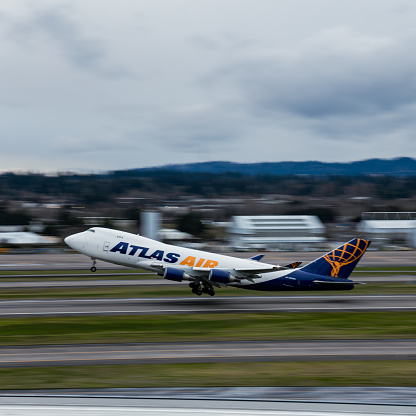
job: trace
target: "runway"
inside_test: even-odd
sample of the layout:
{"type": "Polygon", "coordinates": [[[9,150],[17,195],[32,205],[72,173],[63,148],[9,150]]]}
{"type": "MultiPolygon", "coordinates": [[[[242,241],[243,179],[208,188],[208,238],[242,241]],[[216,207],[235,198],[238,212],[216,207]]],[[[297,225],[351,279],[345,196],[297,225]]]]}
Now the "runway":
{"type": "Polygon", "coordinates": [[[416,340],[365,340],[271,341],[197,342],[175,343],[103,344],[63,345],[50,346],[0,347],[0,367],[24,367],[82,365],[150,364],[169,363],[255,362],[264,361],[307,361],[370,360],[416,360],[416,340]]]}
{"type": "MultiPolygon", "coordinates": [[[[202,399],[194,398],[185,399],[176,397],[172,391],[170,397],[147,398],[142,396],[137,397],[131,393],[115,395],[107,391],[103,394],[97,395],[93,393],[27,394],[6,394],[0,395],[0,414],[15,416],[72,416],[76,414],[88,416],[129,416],[133,415],[150,416],[182,416],[186,415],[247,416],[358,416],[416,415],[416,409],[415,405],[387,404],[376,402],[372,403],[330,402],[319,402],[295,400],[274,400],[267,397],[259,399],[254,398],[249,393],[251,389],[244,389],[248,394],[248,398],[232,399],[226,399],[217,398],[214,391],[211,397],[202,399]]],[[[366,392],[367,388],[363,386],[362,391],[366,392]]]]}
{"type": "MultiPolygon", "coordinates": [[[[53,288],[71,288],[94,287],[122,287],[129,286],[133,287],[144,286],[178,286],[178,282],[174,282],[163,279],[157,276],[153,279],[123,279],[93,280],[89,279],[81,280],[51,280],[21,281],[15,280],[11,282],[0,281],[0,289],[30,289],[53,288]]],[[[78,277],[77,275],[73,275],[73,277],[78,277]]]]}
{"type": "Polygon", "coordinates": [[[109,299],[100,298],[82,299],[23,300],[14,300],[0,301],[0,318],[10,317],[71,316],[139,315],[154,314],[179,314],[220,313],[311,312],[382,311],[416,311],[416,295],[346,295],[272,296],[196,297],[191,295],[187,297],[131,298],[109,299]]]}

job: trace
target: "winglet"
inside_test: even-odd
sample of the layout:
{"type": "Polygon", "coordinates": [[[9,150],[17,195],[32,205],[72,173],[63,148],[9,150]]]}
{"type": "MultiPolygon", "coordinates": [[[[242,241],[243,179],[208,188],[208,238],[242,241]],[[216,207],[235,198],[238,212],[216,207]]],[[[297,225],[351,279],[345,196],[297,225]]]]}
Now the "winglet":
{"type": "Polygon", "coordinates": [[[253,257],[250,258],[250,260],[259,261],[265,256],[261,254],[260,254],[258,255],[257,255],[253,257]]]}

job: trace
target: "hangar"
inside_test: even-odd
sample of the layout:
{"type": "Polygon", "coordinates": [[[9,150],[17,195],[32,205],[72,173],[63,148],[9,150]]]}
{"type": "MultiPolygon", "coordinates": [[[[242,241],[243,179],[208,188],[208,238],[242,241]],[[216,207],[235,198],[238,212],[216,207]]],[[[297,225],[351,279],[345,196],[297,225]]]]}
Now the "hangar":
{"type": "Polygon", "coordinates": [[[416,248],[416,212],[364,212],[362,215],[362,219],[357,228],[358,232],[364,237],[372,240],[372,245],[379,247],[390,245],[404,246],[416,248]]]}
{"type": "Polygon", "coordinates": [[[325,235],[325,227],[317,216],[309,215],[281,215],[279,216],[236,216],[232,217],[231,224],[229,228],[229,239],[231,247],[237,250],[290,250],[321,249],[326,240],[325,235]]]}

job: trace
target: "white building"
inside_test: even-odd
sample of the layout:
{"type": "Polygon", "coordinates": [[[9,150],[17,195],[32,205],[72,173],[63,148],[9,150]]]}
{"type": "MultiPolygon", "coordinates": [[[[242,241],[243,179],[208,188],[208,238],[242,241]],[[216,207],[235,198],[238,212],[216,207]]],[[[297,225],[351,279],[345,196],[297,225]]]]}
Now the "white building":
{"type": "Polygon", "coordinates": [[[317,216],[306,215],[284,215],[280,216],[234,216],[229,229],[230,239],[230,243],[233,248],[238,250],[253,249],[257,250],[262,249],[271,250],[276,249],[295,250],[320,248],[326,240],[324,236],[325,232],[325,227],[317,216]]]}
{"type": "Polygon", "coordinates": [[[56,244],[61,240],[54,237],[47,237],[31,232],[0,232],[0,245],[4,244],[9,245],[35,245],[52,244],[56,244]]]}
{"type": "Polygon", "coordinates": [[[416,212],[364,212],[362,215],[362,221],[358,224],[357,229],[363,236],[371,240],[373,246],[380,246],[392,244],[395,245],[402,245],[416,248],[416,212]]]}

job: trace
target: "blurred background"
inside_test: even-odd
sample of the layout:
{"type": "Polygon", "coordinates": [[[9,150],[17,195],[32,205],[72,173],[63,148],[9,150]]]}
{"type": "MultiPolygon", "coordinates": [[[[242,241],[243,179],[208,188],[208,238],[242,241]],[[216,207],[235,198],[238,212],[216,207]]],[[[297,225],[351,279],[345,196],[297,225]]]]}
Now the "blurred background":
{"type": "Polygon", "coordinates": [[[416,248],[416,161],[407,157],[392,160],[369,160],[355,163],[335,164],[320,163],[319,174],[306,162],[293,162],[288,169],[284,163],[245,164],[221,163],[204,163],[108,172],[97,174],[63,173],[52,175],[28,173],[4,173],[0,175],[0,245],[3,252],[25,248],[63,248],[63,237],[93,226],[121,229],[170,243],[213,251],[322,251],[338,242],[358,236],[372,240],[372,249],[407,250],[416,248]]]}
{"type": "Polygon", "coordinates": [[[187,396],[195,387],[194,397],[261,398],[288,399],[362,401],[416,404],[416,277],[416,67],[415,40],[416,3],[411,0],[377,0],[338,2],[331,0],[152,0],[115,2],[107,0],[23,0],[0,2],[0,132],[0,394],[74,389],[89,394],[107,394],[111,389],[142,397],[155,387],[157,397],[187,396]],[[98,273],[89,273],[90,259],[70,250],[62,241],[66,236],[96,226],[125,230],[177,245],[247,258],[264,251],[266,262],[310,261],[356,236],[373,241],[351,278],[366,283],[347,293],[253,293],[229,287],[218,290],[214,298],[192,296],[188,286],[168,281],[155,275],[98,262],[98,273]]]}

